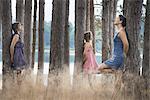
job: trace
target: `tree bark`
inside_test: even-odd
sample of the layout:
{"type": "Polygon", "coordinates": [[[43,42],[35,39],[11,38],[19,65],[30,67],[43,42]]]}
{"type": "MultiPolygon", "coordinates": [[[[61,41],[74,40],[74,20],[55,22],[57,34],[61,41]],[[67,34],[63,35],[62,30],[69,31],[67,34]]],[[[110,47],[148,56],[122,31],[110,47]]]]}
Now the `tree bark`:
{"type": "Polygon", "coordinates": [[[32,49],[32,68],[34,68],[35,56],[36,40],[36,35],[37,29],[36,28],[37,24],[36,26],[37,22],[36,18],[37,16],[37,0],[34,0],[34,10],[33,23],[33,36],[32,49]]]}
{"type": "Polygon", "coordinates": [[[12,34],[11,33],[12,20],[11,13],[12,15],[11,10],[11,0],[3,0],[3,4],[2,2],[3,6],[2,21],[2,34],[3,32],[2,37],[2,57],[3,67],[4,75],[6,71],[9,71],[10,67],[10,55],[9,50],[11,39],[12,34]]]}
{"type": "MultiPolygon", "coordinates": [[[[20,24],[24,24],[24,0],[16,0],[16,21],[22,23],[20,24]]],[[[24,34],[23,33],[25,32],[21,33],[21,37],[23,41],[24,39],[24,34]]]]}
{"type": "Polygon", "coordinates": [[[11,71],[10,67],[11,69],[10,54],[9,50],[10,46],[12,33],[11,35],[12,21],[12,19],[11,14],[12,16],[11,9],[11,0],[2,0],[2,6],[3,4],[2,11],[2,34],[3,32],[2,37],[2,60],[3,64],[2,62],[3,66],[2,64],[3,70],[3,83],[2,90],[3,88],[3,93],[5,93],[7,89],[6,89],[7,87],[5,83],[7,79],[8,80],[9,80],[8,76],[10,76],[11,71]]]}
{"type": "Polygon", "coordinates": [[[142,12],[141,14],[142,8],[142,6],[143,0],[124,0],[123,8],[123,12],[126,17],[127,25],[126,29],[128,34],[129,45],[129,49],[126,60],[125,65],[125,73],[123,75],[124,93],[124,99],[130,99],[128,98],[135,100],[142,100],[141,92],[139,91],[141,91],[139,87],[141,86],[139,78],[140,59],[139,47],[138,45],[139,39],[138,41],[138,36],[140,32],[140,24],[141,18],[142,12]]]}
{"type": "Polygon", "coordinates": [[[94,1],[92,0],[87,0],[86,3],[86,31],[91,31],[93,35],[93,50],[95,54],[95,37],[94,24],[94,1]]]}
{"type": "Polygon", "coordinates": [[[86,23],[86,0],[81,0],[83,1],[79,0],[75,0],[75,65],[74,70],[75,74],[77,74],[81,72],[82,71],[83,57],[83,43],[84,33],[86,29],[86,25],[85,27],[86,23]]]}
{"type": "Polygon", "coordinates": [[[109,29],[109,48],[110,52],[109,50],[110,56],[112,56],[113,44],[113,35],[115,26],[114,25],[114,20],[113,22],[114,18],[115,20],[116,14],[117,0],[110,0],[109,3],[109,12],[108,10],[109,13],[108,18],[109,16],[108,20],[109,18],[109,27],[108,25],[109,29]]]}
{"type": "Polygon", "coordinates": [[[32,10],[32,0],[25,0],[25,8],[24,23],[24,42],[25,40],[24,44],[25,56],[28,68],[29,67],[31,67],[31,24],[32,10]]]}
{"type": "Polygon", "coordinates": [[[68,21],[69,17],[69,0],[66,0],[66,11],[65,24],[65,29],[64,42],[64,64],[69,67],[69,19],[68,21]]]}
{"type": "Polygon", "coordinates": [[[51,40],[50,44],[51,42],[50,55],[50,71],[55,70],[56,70],[56,73],[63,68],[64,58],[64,42],[65,26],[65,22],[66,18],[65,18],[66,16],[65,11],[66,13],[65,9],[66,11],[66,0],[53,0],[53,4],[52,17],[52,23],[51,27],[52,25],[51,36],[51,40]]]}
{"type": "Polygon", "coordinates": [[[39,40],[38,45],[38,67],[39,69],[43,69],[44,65],[44,12],[45,0],[39,0],[39,31],[38,35],[39,33],[38,38],[38,42],[39,40]]]}
{"type": "Polygon", "coordinates": [[[86,31],[90,31],[90,16],[91,18],[90,9],[90,5],[91,7],[90,2],[93,0],[87,0],[86,3],[86,31]]]}
{"type": "Polygon", "coordinates": [[[93,50],[95,54],[95,41],[96,43],[95,38],[95,26],[94,28],[95,24],[94,20],[95,22],[94,11],[94,0],[90,0],[90,30],[93,34],[93,50]]]}
{"type": "Polygon", "coordinates": [[[24,0],[16,0],[16,21],[18,21],[23,24],[24,22],[24,0]]]}
{"type": "Polygon", "coordinates": [[[128,37],[130,45],[129,51],[127,57],[126,64],[126,68],[129,72],[134,73],[137,75],[139,74],[140,60],[141,60],[140,57],[138,42],[139,42],[138,37],[138,36],[140,32],[140,24],[142,12],[142,4],[143,0],[132,0],[134,1],[128,0],[124,0],[124,9],[123,7],[124,12],[123,12],[126,17],[127,22],[127,26],[126,29],[129,35],[128,37]]]}
{"type": "Polygon", "coordinates": [[[103,62],[112,56],[113,40],[114,27],[113,20],[115,19],[116,15],[116,10],[117,0],[103,0],[103,5],[102,20],[102,62],[103,62]]]}
{"type": "Polygon", "coordinates": [[[2,44],[2,0],[0,0],[0,47],[2,44]]]}
{"type": "Polygon", "coordinates": [[[103,0],[102,2],[103,6],[102,13],[102,62],[103,62],[109,58],[109,19],[108,12],[109,14],[108,10],[109,12],[109,0],[103,0]]]}
{"type": "Polygon", "coordinates": [[[150,90],[149,92],[150,88],[150,0],[147,0],[146,11],[145,23],[144,38],[144,44],[143,59],[143,75],[145,82],[145,87],[144,92],[145,90],[145,95],[144,96],[145,100],[147,99],[148,100],[150,99],[150,93],[149,95],[150,90]]]}

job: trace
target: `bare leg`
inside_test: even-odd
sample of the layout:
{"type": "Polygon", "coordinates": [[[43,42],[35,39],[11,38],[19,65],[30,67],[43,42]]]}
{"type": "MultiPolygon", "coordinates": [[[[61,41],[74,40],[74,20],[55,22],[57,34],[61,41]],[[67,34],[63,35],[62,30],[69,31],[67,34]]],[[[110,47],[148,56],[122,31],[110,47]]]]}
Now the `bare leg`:
{"type": "Polygon", "coordinates": [[[109,68],[105,63],[101,63],[98,68],[98,70],[106,69],[109,68]]]}
{"type": "Polygon", "coordinates": [[[108,72],[107,71],[109,72],[113,70],[105,64],[103,62],[102,65],[101,63],[97,69],[97,73],[106,72],[104,71],[108,72]]]}

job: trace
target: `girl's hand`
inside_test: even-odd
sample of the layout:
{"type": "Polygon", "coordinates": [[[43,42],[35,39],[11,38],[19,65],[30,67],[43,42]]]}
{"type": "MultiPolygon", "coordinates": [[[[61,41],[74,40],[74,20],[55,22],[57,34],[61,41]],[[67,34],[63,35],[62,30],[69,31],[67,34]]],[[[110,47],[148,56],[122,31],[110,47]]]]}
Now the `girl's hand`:
{"type": "Polygon", "coordinates": [[[13,57],[11,57],[11,63],[13,63],[13,57]]]}
{"type": "Polygon", "coordinates": [[[86,43],[86,40],[84,38],[84,43],[86,43]]]}

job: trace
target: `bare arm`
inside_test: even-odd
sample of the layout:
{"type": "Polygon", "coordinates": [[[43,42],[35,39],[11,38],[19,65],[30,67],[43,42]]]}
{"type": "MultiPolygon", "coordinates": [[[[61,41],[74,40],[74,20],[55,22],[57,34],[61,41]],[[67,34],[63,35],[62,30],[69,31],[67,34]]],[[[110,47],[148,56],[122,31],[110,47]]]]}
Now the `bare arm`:
{"type": "Polygon", "coordinates": [[[16,34],[13,38],[10,46],[10,51],[11,63],[13,63],[14,50],[14,48],[16,44],[19,39],[19,35],[16,34]]]}
{"type": "Polygon", "coordinates": [[[85,43],[84,47],[83,58],[83,62],[86,61],[86,54],[91,46],[91,44],[89,43],[85,43]]]}
{"type": "Polygon", "coordinates": [[[123,43],[123,45],[124,53],[127,54],[128,53],[129,45],[126,34],[127,33],[123,30],[119,32],[119,36],[123,43]]]}
{"type": "Polygon", "coordinates": [[[85,54],[89,49],[91,46],[92,48],[91,43],[85,43],[84,48],[83,56],[84,54],[85,56],[85,54]]]}

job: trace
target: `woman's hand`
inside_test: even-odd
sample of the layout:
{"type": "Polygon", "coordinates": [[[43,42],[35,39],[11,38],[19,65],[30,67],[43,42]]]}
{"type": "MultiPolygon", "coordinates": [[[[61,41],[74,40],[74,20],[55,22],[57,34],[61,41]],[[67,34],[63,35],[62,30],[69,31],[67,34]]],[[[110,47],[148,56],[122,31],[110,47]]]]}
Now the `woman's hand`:
{"type": "Polygon", "coordinates": [[[124,53],[124,58],[126,59],[127,56],[125,52],[124,53]]]}

